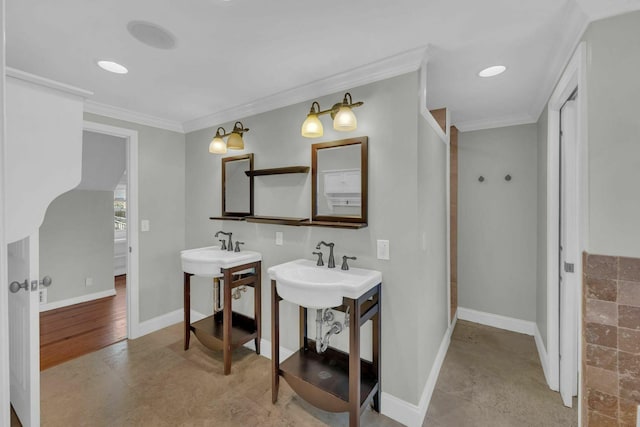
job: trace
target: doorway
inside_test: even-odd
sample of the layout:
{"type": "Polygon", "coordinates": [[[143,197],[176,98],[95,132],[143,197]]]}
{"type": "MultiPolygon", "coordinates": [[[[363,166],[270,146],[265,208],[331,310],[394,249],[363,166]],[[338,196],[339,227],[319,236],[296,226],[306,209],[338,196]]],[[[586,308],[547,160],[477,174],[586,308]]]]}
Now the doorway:
{"type": "MultiPolygon", "coordinates": [[[[547,351],[549,373],[548,380],[550,388],[560,392],[564,405],[573,406],[573,396],[578,394],[579,387],[581,351],[579,341],[582,334],[581,322],[582,276],[582,253],[586,245],[587,204],[586,179],[586,74],[586,46],[582,42],[573,55],[551,97],[548,106],[547,197],[547,351]]],[[[583,402],[578,398],[579,409],[583,402]]]]}
{"type": "Polygon", "coordinates": [[[127,185],[126,162],[126,142],[124,138],[84,130],[82,140],[82,171],[80,183],[73,189],[59,196],[48,206],[44,220],[40,227],[40,269],[55,279],[55,286],[40,290],[40,368],[43,370],[126,339],[126,286],[127,252],[126,191],[127,185]]]}

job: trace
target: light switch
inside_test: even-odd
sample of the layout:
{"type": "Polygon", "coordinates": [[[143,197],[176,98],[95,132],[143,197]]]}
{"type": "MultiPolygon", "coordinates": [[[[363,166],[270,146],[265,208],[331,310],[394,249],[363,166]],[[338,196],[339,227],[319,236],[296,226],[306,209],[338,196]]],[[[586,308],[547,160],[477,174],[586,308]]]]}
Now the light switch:
{"type": "Polygon", "coordinates": [[[141,231],[144,232],[148,232],[150,229],[150,222],[148,219],[145,219],[141,220],[141,231]]]}
{"type": "Polygon", "coordinates": [[[389,241],[387,240],[377,240],[377,258],[380,259],[384,260],[388,260],[390,259],[389,254],[389,241]]]}
{"type": "Polygon", "coordinates": [[[283,232],[276,232],[275,235],[275,244],[278,245],[283,245],[283,232]]]}

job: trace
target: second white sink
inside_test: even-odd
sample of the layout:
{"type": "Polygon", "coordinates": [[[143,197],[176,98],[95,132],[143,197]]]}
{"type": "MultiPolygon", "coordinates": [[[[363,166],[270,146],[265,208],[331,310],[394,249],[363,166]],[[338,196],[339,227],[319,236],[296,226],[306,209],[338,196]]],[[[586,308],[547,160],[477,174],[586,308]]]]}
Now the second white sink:
{"type": "Polygon", "coordinates": [[[338,268],[331,269],[317,266],[315,261],[304,259],[300,259],[277,265],[269,268],[268,273],[271,279],[276,281],[277,293],[285,300],[309,308],[327,308],[341,305],[343,297],[356,299],[382,281],[382,275],[379,271],[357,268],[352,268],[348,270],[342,270],[338,268]]]}
{"type": "Polygon", "coordinates": [[[186,250],[181,251],[182,270],[187,273],[205,277],[222,277],[221,270],[253,262],[261,261],[261,253],[249,250],[237,252],[221,250],[219,246],[206,247],[186,250]]]}

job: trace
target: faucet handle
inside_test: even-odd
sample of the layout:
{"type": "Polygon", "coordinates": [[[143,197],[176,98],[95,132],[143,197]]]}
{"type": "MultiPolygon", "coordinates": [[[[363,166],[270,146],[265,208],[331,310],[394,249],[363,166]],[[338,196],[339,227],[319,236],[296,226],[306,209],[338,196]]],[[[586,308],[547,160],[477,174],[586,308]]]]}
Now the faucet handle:
{"type": "Polygon", "coordinates": [[[357,259],[355,256],[351,257],[347,256],[343,256],[343,262],[341,268],[343,270],[349,270],[349,267],[347,261],[348,259],[352,260],[356,260],[357,259]]]}
{"type": "Polygon", "coordinates": [[[219,249],[223,250],[227,250],[226,241],[222,239],[223,240],[219,240],[221,243],[221,248],[219,249]]]}
{"type": "Polygon", "coordinates": [[[322,266],[324,265],[323,256],[322,252],[312,252],[312,254],[317,255],[318,255],[317,266],[322,266]]]}
{"type": "Polygon", "coordinates": [[[244,242],[236,241],[235,248],[234,252],[240,252],[240,247],[241,243],[243,245],[246,243],[244,242]]]}

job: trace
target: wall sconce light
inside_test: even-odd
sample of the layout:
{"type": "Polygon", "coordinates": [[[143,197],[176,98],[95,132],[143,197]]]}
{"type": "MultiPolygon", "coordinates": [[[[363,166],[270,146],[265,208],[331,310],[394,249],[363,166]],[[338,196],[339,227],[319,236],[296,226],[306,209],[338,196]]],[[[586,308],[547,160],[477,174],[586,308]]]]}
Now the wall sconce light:
{"type": "Polygon", "coordinates": [[[351,108],[362,106],[364,102],[359,102],[353,103],[351,94],[347,92],[344,96],[343,101],[335,104],[329,109],[321,111],[319,103],[315,100],[312,104],[310,111],[302,125],[301,132],[302,136],[309,138],[315,138],[323,136],[323,126],[318,116],[325,114],[330,113],[333,120],[333,129],[340,131],[351,131],[357,129],[357,120],[351,108]]]}
{"type": "Polygon", "coordinates": [[[239,121],[234,124],[234,128],[231,132],[227,133],[223,127],[218,127],[215,137],[212,140],[209,146],[209,152],[213,154],[223,154],[227,153],[227,150],[244,150],[244,142],[242,136],[244,132],[248,132],[250,128],[245,128],[243,124],[239,121]],[[224,139],[225,137],[229,137],[225,143],[224,139]]]}

